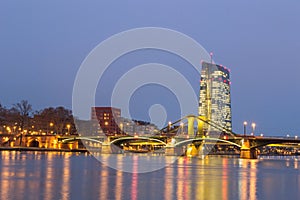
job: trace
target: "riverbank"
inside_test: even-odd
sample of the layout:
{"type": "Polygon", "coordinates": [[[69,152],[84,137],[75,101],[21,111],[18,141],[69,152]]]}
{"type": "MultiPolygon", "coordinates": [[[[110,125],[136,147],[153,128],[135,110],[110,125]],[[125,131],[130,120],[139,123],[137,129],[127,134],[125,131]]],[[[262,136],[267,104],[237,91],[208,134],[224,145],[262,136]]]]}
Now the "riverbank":
{"type": "MultiPolygon", "coordinates": [[[[48,148],[30,147],[0,147],[0,151],[29,151],[48,152],[73,152],[84,153],[88,153],[90,152],[86,149],[66,149],[48,148]]],[[[240,156],[240,154],[236,152],[211,152],[207,154],[209,155],[226,156],[240,156]]],[[[282,154],[266,153],[262,153],[258,155],[261,156],[299,156],[299,154],[282,154]]],[[[154,152],[123,152],[123,153],[128,155],[133,154],[157,154],[162,155],[165,153],[159,152],[160,153],[154,152]]]]}
{"type": "Polygon", "coordinates": [[[43,151],[60,152],[82,152],[84,153],[89,151],[86,149],[64,149],[48,148],[31,147],[0,147],[0,151],[43,151]]]}

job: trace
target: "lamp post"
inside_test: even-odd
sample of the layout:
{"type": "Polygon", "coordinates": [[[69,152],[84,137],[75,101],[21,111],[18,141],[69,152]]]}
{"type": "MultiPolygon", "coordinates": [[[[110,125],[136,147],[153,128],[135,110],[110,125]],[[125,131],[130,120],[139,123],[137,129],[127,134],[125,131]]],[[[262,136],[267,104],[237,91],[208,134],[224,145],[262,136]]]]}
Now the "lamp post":
{"type": "Polygon", "coordinates": [[[246,135],[246,130],[247,122],[245,120],[243,124],[244,130],[244,138],[246,135]]]}
{"type": "Polygon", "coordinates": [[[212,63],[213,59],[212,61],[213,56],[213,52],[210,52],[211,65],[212,63]]]}
{"type": "Polygon", "coordinates": [[[171,129],[171,126],[172,122],[170,120],[168,123],[168,131],[172,130],[171,129]]]}
{"type": "Polygon", "coordinates": [[[69,136],[70,134],[70,129],[71,125],[69,124],[67,124],[68,134],[69,136]]]}
{"type": "Polygon", "coordinates": [[[124,130],[123,123],[120,123],[120,127],[121,135],[123,135],[124,130]]]}
{"type": "MultiPolygon", "coordinates": [[[[50,134],[52,129],[52,128],[54,125],[54,123],[52,122],[49,123],[50,129],[50,134]]],[[[49,135],[49,130],[48,133],[49,135]]]]}
{"type": "Polygon", "coordinates": [[[255,131],[256,124],[254,123],[251,124],[252,128],[252,135],[254,135],[255,131]]]}
{"type": "Polygon", "coordinates": [[[183,135],[184,122],[183,124],[181,121],[180,125],[181,129],[181,135],[183,135]]]}

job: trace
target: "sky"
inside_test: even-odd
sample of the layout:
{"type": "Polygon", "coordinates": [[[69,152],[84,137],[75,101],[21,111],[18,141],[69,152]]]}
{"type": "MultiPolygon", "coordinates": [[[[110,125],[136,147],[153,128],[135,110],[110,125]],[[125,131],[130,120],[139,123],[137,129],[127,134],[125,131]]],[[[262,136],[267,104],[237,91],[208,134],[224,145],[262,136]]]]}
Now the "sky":
{"type": "MultiPolygon", "coordinates": [[[[300,94],[299,83],[300,67],[299,63],[300,35],[300,2],[296,0],[266,0],[240,1],[236,0],[218,1],[183,1],[177,0],[153,1],[113,1],[47,0],[43,1],[33,0],[20,1],[0,0],[0,67],[1,71],[0,86],[0,103],[7,107],[24,99],[28,100],[36,111],[51,106],[63,106],[72,109],[72,91],[77,72],[87,55],[101,42],[113,35],[133,28],[150,27],[162,27],[178,31],[187,35],[195,40],[207,50],[214,52],[214,61],[231,68],[231,82],[233,130],[242,133],[243,121],[253,122],[257,124],[256,134],[273,135],[300,135],[300,108],[299,104],[300,94]]],[[[113,83],[122,73],[139,64],[154,62],[167,64],[176,68],[180,68],[183,74],[188,77],[195,90],[199,89],[199,75],[193,71],[185,61],[173,55],[159,51],[150,50],[130,53],[114,62],[100,82],[96,96],[96,103],[100,106],[109,104],[110,94],[109,89],[113,87],[113,83]]],[[[135,92],[131,101],[130,108],[134,117],[143,120],[149,120],[149,115],[147,111],[152,104],[160,103],[166,107],[168,120],[174,120],[180,117],[177,109],[178,103],[175,97],[165,88],[157,86],[150,87],[144,86],[135,92]]]]}

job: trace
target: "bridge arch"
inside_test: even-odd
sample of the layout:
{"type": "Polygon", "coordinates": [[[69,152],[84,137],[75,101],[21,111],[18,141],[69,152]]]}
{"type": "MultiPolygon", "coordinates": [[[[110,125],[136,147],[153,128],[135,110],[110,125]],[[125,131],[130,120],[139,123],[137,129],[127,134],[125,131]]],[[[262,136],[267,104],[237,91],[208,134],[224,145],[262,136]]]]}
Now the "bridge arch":
{"type": "Polygon", "coordinates": [[[31,139],[27,142],[27,146],[30,147],[40,147],[41,145],[41,141],[37,138],[33,138],[31,139]]]}
{"type": "Polygon", "coordinates": [[[140,137],[122,137],[114,140],[110,142],[110,144],[114,144],[116,142],[124,140],[136,140],[140,139],[150,141],[148,140],[152,141],[155,141],[160,143],[166,146],[167,144],[164,142],[158,139],[145,137],[138,136],[140,137]]]}
{"type": "MultiPolygon", "coordinates": [[[[293,141],[281,141],[269,140],[271,141],[266,141],[261,143],[255,144],[257,145],[250,146],[250,149],[254,149],[265,146],[271,145],[274,144],[272,145],[279,144],[292,144],[295,142],[293,141]]],[[[298,142],[297,142],[298,144],[300,143],[298,142]]]]}
{"type": "Polygon", "coordinates": [[[241,148],[241,145],[237,144],[233,142],[217,138],[195,138],[186,140],[176,143],[175,142],[175,147],[183,144],[187,143],[187,144],[192,142],[195,141],[216,141],[228,143],[238,147],[241,148]]]}
{"type": "Polygon", "coordinates": [[[86,137],[75,137],[73,138],[64,139],[63,138],[62,143],[65,143],[73,141],[83,140],[90,141],[102,144],[103,142],[99,140],[94,139],[86,137]]]}

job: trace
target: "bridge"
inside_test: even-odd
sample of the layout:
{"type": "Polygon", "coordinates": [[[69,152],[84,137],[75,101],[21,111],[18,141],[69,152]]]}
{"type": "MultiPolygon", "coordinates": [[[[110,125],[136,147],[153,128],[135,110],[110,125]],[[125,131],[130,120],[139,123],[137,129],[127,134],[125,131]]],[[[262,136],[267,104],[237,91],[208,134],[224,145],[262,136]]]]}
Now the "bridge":
{"type": "Polygon", "coordinates": [[[113,136],[97,135],[91,136],[86,133],[82,135],[44,135],[0,134],[0,146],[14,146],[33,147],[59,149],[71,149],[86,148],[91,151],[95,151],[103,153],[137,152],[156,152],[165,153],[165,155],[181,155],[183,154],[191,156],[204,155],[206,154],[204,146],[213,146],[216,144],[233,146],[240,150],[240,158],[257,158],[258,153],[257,149],[264,146],[277,144],[282,144],[290,146],[295,146],[300,148],[300,141],[298,138],[278,137],[248,136],[235,133],[234,132],[223,127],[216,123],[206,119],[201,116],[189,115],[172,123],[161,129],[160,134],[147,136],[136,136],[125,135],[113,136]],[[210,132],[206,128],[210,126],[218,130],[218,133],[210,132]],[[183,127],[187,127],[187,132],[183,131],[183,127]]]}
{"type": "Polygon", "coordinates": [[[108,137],[104,136],[64,136],[59,138],[58,142],[63,144],[76,141],[80,141],[88,147],[86,148],[92,147],[98,151],[100,147],[102,153],[115,153],[127,151],[138,152],[162,152],[168,155],[180,155],[184,154],[194,156],[206,154],[203,150],[205,145],[210,145],[212,146],[216,144],[234,146],[240,150],[240,157],[250,159],[257,158],[258,153],[257,150],[260,147],[275,144],[279,144],[296,145],[300,144],[300,140],[296,138],[277,137],[245,136],[224,128],[216,123],[206,119],[201,116],[189,115],[172,123],[169,123],[167,127],[162,128],[159,135],[145,136],[132,136],[128,135],[124,136],[112,136],[108,137]],[[211,126],[220,131],[218,133],[206,131],[204,124],[211,126]],[[187,124],[187,134],[183,134],[183,127],[187,124]],[[195,122],[198,124],[195,132],[195,122]]]}
{"type": "Polygon", "coordinates": [[[247,136],[235,133],[233,131],[226,129],[220,125],[216,123],[206,119],[202,116],[187,115],[183,118],[172,123],[162,129],[162,131],[167,131],[172,132],[172,126],[179,127],[174,125],[180,123],[185,119],[187,119],[188,125],[188,138],[190,138],[174,144],[173,147],[175,147],[181,144],[190,142],[195,143],[201,141],[202,144],[194,148],[194,152],[192,152],[192,155],[196,155],[200,153],[202,148],[203,142],[208,141],[214,141],[217,143],[225,143],[236,146],[240,149],[240,157],[243,158],[249,158],[247,159],[257,158],[257,149],[260,147],[269,145],[274,144],[286,144],[291,145],[296,144],[300,144],[300,140],[297,138],[275,137],[251,136],[247,136]],[[215,128],[215,129],[219,130],[219,134],[214,134],[210,135],[204,128],[204,123],[215,128]],[[195,135],[194,131],[194,124],[195,120],[197,123],[197,131],[195,135]]]}

